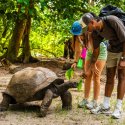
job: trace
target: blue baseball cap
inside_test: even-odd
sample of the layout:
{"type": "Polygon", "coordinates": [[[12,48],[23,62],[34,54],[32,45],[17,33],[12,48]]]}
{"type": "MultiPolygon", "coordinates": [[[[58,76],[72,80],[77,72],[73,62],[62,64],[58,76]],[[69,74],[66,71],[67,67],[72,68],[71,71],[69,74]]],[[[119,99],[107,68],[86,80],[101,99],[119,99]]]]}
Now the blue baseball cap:
{"type": "Polygon", "coordinates": [[[75,21],[72,26],[70,32],[74,35],[81,35],[82,33],[82,27],[79,21],[75,21]]]}

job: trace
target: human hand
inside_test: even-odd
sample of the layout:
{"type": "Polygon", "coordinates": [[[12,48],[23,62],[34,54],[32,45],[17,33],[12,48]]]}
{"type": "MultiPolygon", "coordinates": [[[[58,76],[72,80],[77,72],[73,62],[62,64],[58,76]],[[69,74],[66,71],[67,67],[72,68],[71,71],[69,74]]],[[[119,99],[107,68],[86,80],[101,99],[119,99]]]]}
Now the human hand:
{"type": "Polygon", "coordinates": [[[120,60],[119,62],[118,69],[122,69],[125,68],[125,60],[120,60]]]}
{"type": "Polygon", "coordinates": [[[72,64],[71,67],[72,68],[76,68],[77,63],[76,62],[72,64]]]}
{"type": "Polygon", "coordinates": [[[97,64],[92,64],[91,67],[91,71],[97,75],[99,75],[99,70],[96,65],[97,64]]]}
{"type": "Polygon", "coordinates": [[[80,78],[81,77],[84,79],[88,78],[87,77],[87,76],[84,71],[80,74],[80,78]]]}

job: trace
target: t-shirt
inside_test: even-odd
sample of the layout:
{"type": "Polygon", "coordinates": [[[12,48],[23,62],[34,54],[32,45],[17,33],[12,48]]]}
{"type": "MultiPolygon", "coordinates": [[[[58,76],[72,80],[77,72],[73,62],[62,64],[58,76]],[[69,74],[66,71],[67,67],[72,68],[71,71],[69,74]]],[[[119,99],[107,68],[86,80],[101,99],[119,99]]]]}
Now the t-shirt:
{"type": "Polygon", "coordinates": [[[125,27],[122,22],[118,17],[111,15],[106,17],[107,19],[105,20],[107,20],[106,22],[103,18],[104,26],[104,27],[102,31],[98,31],[101,36],[108,40],[109,40],[109,45],[110,43],[108,50],[108,51],[116,53],[123,52],[123,42],[125,42],[125,27]],[[108,24],[107,22],[108,20],[108,24]]]}

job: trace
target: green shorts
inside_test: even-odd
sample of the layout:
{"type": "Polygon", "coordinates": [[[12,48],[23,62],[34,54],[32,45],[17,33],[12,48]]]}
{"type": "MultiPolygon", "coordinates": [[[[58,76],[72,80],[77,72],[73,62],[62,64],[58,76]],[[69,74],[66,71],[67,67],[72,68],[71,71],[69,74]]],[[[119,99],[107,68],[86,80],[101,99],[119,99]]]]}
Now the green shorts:
{"type": "Polygon", "coordinates": [[[122,56],[122,52],[118,53],[116,53],[108,52],[107,63],[106,61],[106,66],[110,68],[111,67],[119,66],[118,65],[119,61],[121,56],[122,56]]]}
{"type": "MultiPolygon", "coordinates": [[[[106,45],[102,42],[100,44],[100,52],[98,58],[98,60],[106,60],[107,58],[107,49],[106,45]]],[[[92,56],[92,51],[88,49],[87,51],[86,60],[91,60],[92,56]]]]}

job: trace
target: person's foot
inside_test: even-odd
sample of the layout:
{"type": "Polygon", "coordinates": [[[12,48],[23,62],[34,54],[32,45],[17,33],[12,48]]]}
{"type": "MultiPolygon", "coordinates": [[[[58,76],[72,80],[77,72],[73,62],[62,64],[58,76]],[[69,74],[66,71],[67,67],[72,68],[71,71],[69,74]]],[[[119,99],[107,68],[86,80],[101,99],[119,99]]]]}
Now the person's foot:
{"type": "Polygon", "coordinates": [[[120,109],[116,107],[113,113],[112,114],[112,118],[116,119],[120,119],[121,117],[121,110],[120,109]]]}
{"type": "Polygon", "coordinates": [[[78,103],[78,108],[82,108],[86,107],[86,104],[88,104],[88,101],[85,99],[82,100],[82,101],[78,103]]]}
{"type": "Polygon", "coordinates": [[[87,108],[91,110],[92,109],[96,108],[97,106],[97,101],[95,100],[93,100],[87,104],[86,105],[87,108]]]}
{"type": "Polygon", "coordinates": [[[102,105],[100,105],[97,107],[91,110],[91,113],[94,114],[110,114],[111,112],[110,111],[110,107],[106,108],[101,104],[102,105]]]}

